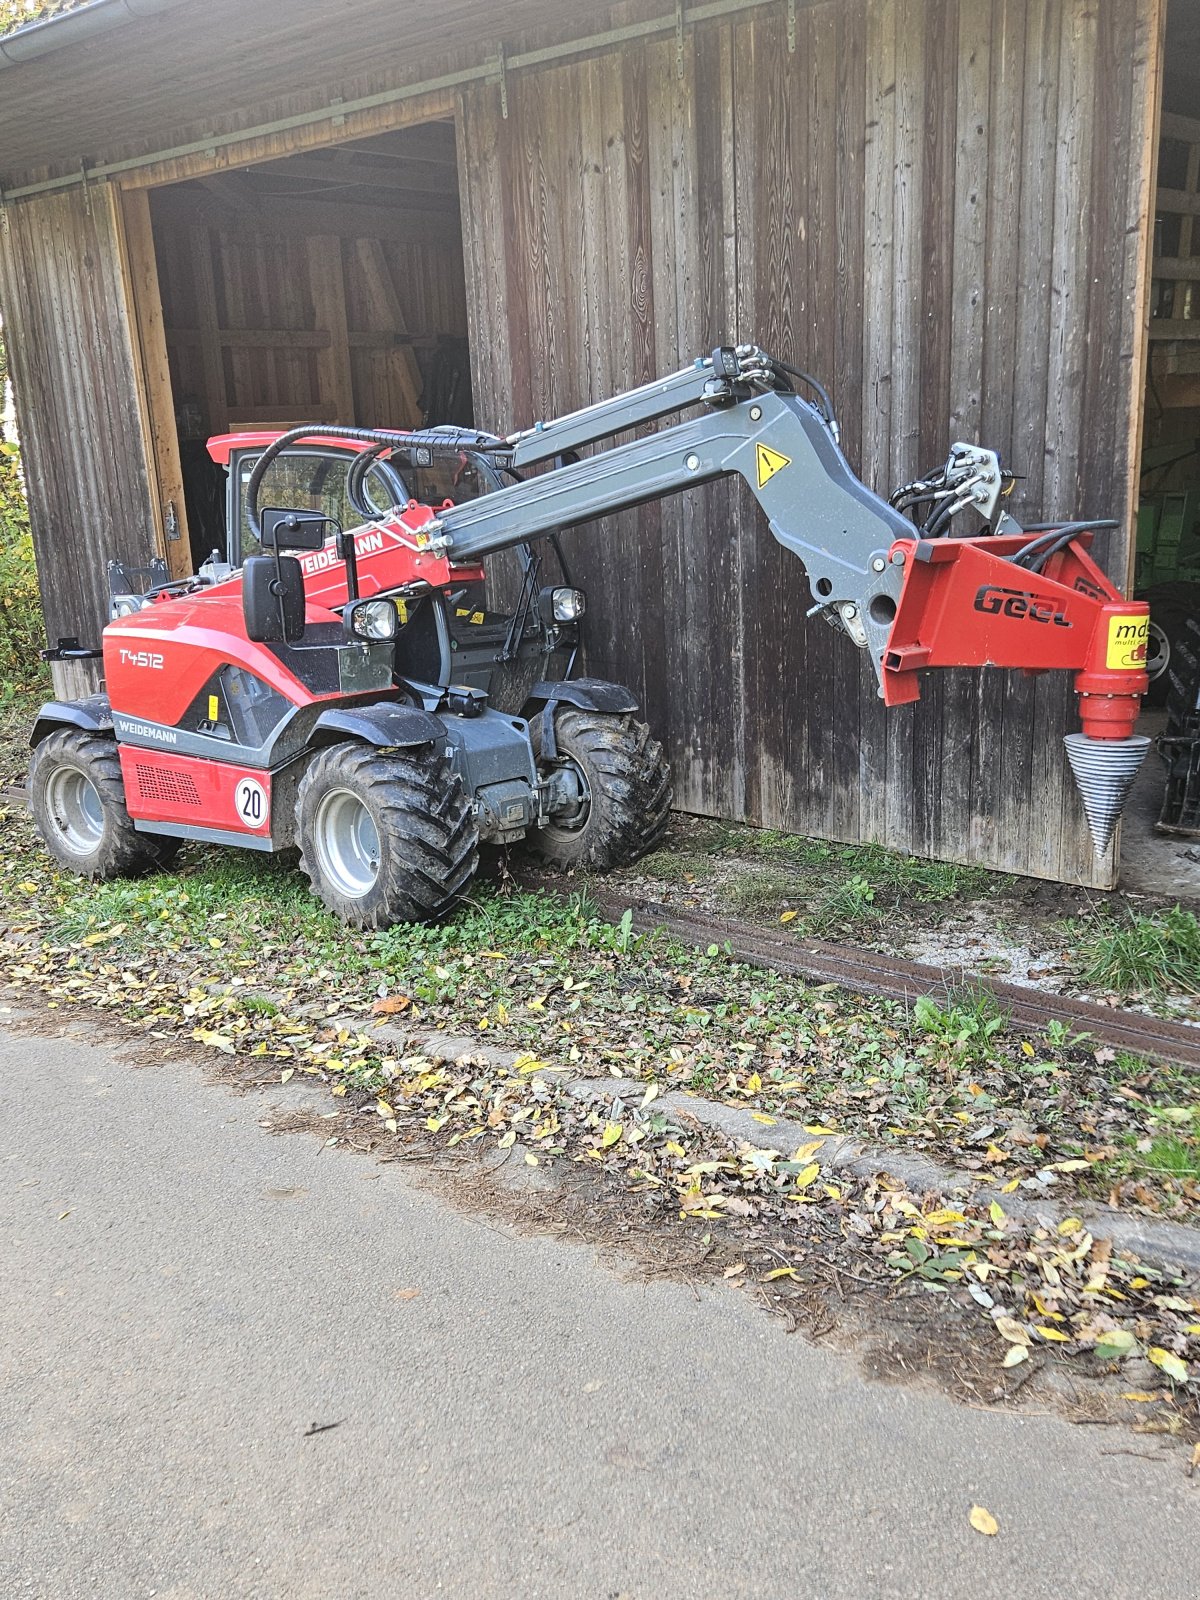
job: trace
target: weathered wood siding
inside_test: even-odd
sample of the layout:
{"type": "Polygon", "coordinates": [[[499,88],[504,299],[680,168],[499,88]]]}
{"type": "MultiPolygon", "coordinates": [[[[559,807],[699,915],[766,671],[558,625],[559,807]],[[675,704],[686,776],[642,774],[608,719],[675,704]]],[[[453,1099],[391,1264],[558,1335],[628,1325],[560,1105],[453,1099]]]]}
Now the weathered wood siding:
{"type": "MultiPolygon", "coordinates": [[[[1024,476],[1015,508],[1029,517],[1126,513],[1146,180],[1141,155],[1160,20],[1154,0],[831,0],[797,7],[795,49],[789,49],[783,6],[688,33],[678,74],[675,42],[653,42],[511,80],[505,119],[497,90],[471,89],[461,104],[460,160],[478,422],[520,426],[672,368],[718,343],[746,337],[826,378],[834,393],[851,462],[881,491],[940,461],[954,438],[987,440],[1024,476]]],[[[820,621],[806,621],[808,589],[744,490],[723,486],[655,505],[575,537],[576,558],[590,595],[588,670],[632,683],[670,746],[681,807],[841,839],[874,839],[921,853],[1076,881],[1108,883],[1112,864],[1095,864],[1060,740],[1076,724],[1067,682],[987,673],[930,676],[920,705],[883,714],[865,659],[820,621]]],[[[1123,581],[1128,551],[1122,534],[1102,554],[1123,581]]]]}
{"type": "Polygon", "coordinates": [[[33,530],[49,638],[73,634],[94,645],[108,616],[107,560],[114,557],[140,565],[157,552],[134,360],[122,282],[115,198],[106,184],[9,205],[0,220],[0,304],[4,307],[33,530]]]}

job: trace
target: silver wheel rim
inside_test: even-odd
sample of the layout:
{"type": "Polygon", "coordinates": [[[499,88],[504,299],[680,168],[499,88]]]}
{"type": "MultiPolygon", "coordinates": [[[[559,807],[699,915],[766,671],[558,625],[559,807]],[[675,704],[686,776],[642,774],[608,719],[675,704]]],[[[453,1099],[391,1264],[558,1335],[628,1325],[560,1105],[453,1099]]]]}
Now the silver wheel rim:
{"type": "Polygon", "coordinates": [[[360,798],[348,789],[341,788],[329,791],[319,802],[315,818],[314,837],[319,864],[323,877],[343,897],[355,899],[363,897],[375,887],[379,873],[380,844],[378,832],[369,811],[360,798]]]}
{"type": "Polygon", "coordinates": [[[1149,630],[1146,670],[1152,683],[1162,676],[1168,669],[1171,651],[1169,637],[1159,625],[1151,620],[1149,630]]]}
{"type": "Polygon", "coordinates": [[[52,772],[47,783],[46,798],[48,816],[62,845],[73,854],[83,857],[90,855],[99,847],[104,835],[104,812],[100,797],[92,781],[85,772],[76,767],[60,766],[52,772]]]}

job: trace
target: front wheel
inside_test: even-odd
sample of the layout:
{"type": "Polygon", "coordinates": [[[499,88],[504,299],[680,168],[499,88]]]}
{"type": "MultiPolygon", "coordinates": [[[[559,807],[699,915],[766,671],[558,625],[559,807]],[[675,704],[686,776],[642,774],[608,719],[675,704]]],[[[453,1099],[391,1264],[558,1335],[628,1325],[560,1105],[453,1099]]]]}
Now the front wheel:
{"type": "Polygon", "coordinates": [[[446,754],[431,747],[385,753],[365,744],[346,742],[330,746],[315,756],[299,786],[296,804],[296,839],[301,851],[300,865],[319,898],[346,925],[380,929],[402,922],[430,922],[447,914],[466,891],[478,865],[478,833],[469,799],[446,754]]]}
{"type": "Polygon", "coordinates": [[[76,728],[63,728],[48,735],[34,749],[28,772],[29,805],[36,825],[52,856],[63,866],[85,878],[103,880],[137,876],[170,864],[182,841],[171,837],[137,832],[127,811],[119,755],[114,741],[76,728]]]}
{"type": "Polygon", "coordinates": [[[562,706],[555,719],[556,762],[544,760],[542,718],[537,718],[532,730],[539,770],[545,775],[560,772],[563,803],[546,826],[528,836],[532,851],[550,864],[563,869],[582,867],[603,871],[630,864],[657,846],[669,822],[672,797],[670,770],[660,743],[653,739],[647,726],[630,715],[612,715],[562,706]]]}

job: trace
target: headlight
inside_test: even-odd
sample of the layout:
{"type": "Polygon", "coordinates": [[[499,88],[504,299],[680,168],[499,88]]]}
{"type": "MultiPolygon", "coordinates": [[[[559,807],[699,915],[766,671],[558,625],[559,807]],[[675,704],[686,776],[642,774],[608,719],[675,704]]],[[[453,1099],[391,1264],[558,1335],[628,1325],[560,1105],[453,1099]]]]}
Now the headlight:
{"type": "Polygon", "coordinates": [[[389,599],[359,601],[348,608],[349,631],[359,638],[372,641],[388,641],[394,639],[397,631],[398,613],[394,602],[389,599]]]}
{"type": "Polygon", "coordinates": [[[586,612],[586,594],[578,589],[559,587],[552,590],[552,614],[554,621],[561,623],[570,623],[579,620],[586,612]]]}

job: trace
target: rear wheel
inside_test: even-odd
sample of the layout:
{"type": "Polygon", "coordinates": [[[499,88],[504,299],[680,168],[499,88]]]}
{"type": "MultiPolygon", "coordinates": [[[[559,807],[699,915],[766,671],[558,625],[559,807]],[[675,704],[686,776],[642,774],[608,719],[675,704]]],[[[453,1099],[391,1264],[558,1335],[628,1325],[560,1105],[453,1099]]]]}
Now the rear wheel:
{"type": "Polygon", "coordinates": [[[113,741],[72,727],[51,733],[38,744],[31,759],[28,778],[30,806],[36,825],[52,855],[60,864],[86,878],[106,880],[139,875],[170,864],[181,845],[178,839],[137,832],[126,808],[123,781],[117,749],[113,741]]]}
{"type": "Polygon", "coordinates": [[[1144,595],[1150,606],[1150,627],[1148,640],[1146,669],[1150,680],[1146,701],[1153,705],[1164,705],[1169,697],[1173,659],[1191,618],[1200,615],[1200,585],[1181,583],[1156,586],[1144,595]]]}
{"type": "Polygon", "coordinates": [[[669,767],[660,744],[653,739],[647,726],[630,715],[611,715],[562,706],[555,717],[556,762],[543,760],[543,731],[540,717],[531,729],[540,772],[561,774],[559,787],[563,802],[547,826],[528,835],[532,851],[550,864],[563,868],[587,867],[602,871],[629,864],[656,847],[669,823],[672,796],[669,767]]]}
{"type": "Polygon", "coordinates": [[[296,838],[301,851],[300,866],[323,903],[348,926],[379,929],[404,921],[433,921],[448,913],[468,888],[478,863],[478,834],[470,802],[445,753],[432,747],[383,753],[369,745],[348,742],[332,745],[314,758],[299,786],[296,804],[296,838]]]}

